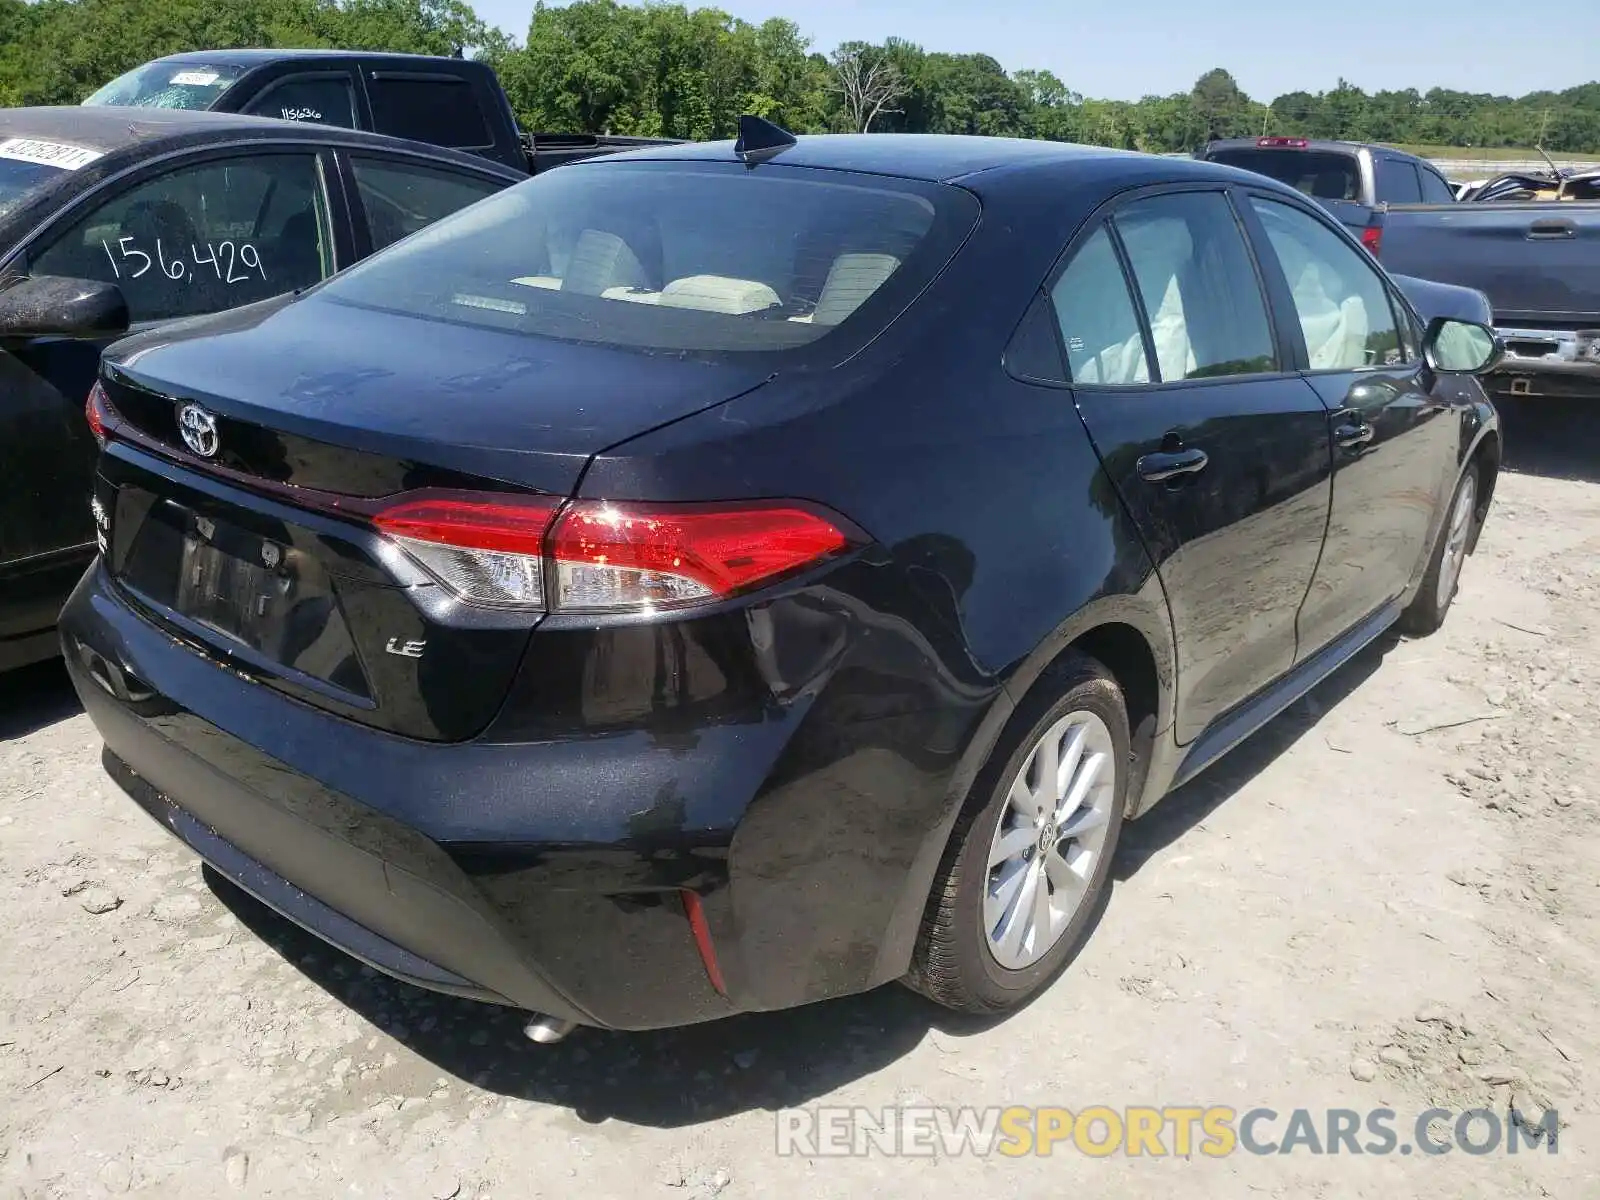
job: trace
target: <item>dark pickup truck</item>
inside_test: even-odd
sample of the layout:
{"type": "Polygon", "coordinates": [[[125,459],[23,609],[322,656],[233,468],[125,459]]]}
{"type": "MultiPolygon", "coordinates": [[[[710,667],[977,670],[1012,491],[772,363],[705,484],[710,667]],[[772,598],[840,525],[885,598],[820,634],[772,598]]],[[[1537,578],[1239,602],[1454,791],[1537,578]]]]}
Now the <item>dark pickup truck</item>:
{"type": "Polygon", "coordinates": [[[1273,177],[1317,199],[1395,274],[1471,288],[1486,294],[1507,351],[1501,366],[1484,381],[1495,390],[1517,396],[1600,396],[1600,202],[1558,201],[1457,202],[1443,175],[1428,161],[1385,146],[1294,138],[1269,137],[1212,142],[1197,156],[1273,177]]]}
{"type": "Polygon", "coordinates": [[[1379,236],[1371,219],[1373,210],[1383,205],[1454,202],[1455,192],[1442,173],[1426,160],[1390,147],[1352,142],[1285,137],[1264,137],[1211,141],[1196,157],[1272,177],[1314,198],[1351,229],[1372,251],[1379,236]]]}
{"type": "Polygon", "coordinates": [[[1501,366],[1484,382],[1512,396],[1600,397],[1600,202],[1550,201],[1394,206],[1373,213],[1384,264],[1391,271],[1480,290],[1488,296],[1507,352],[1501,366]]]}
{"type": "Polygon", "coordinates": [[[518,129],[510,103],[493,70],[485,63],[465,59],[343,50],[225,49],[175,54],[143,64],[108,83],[82,102],[86,105],[209,110],[367,130],[467,152],[531,174],[562,163],[659,141],[655,139],[586,134],[524,134],[518,129]]]}

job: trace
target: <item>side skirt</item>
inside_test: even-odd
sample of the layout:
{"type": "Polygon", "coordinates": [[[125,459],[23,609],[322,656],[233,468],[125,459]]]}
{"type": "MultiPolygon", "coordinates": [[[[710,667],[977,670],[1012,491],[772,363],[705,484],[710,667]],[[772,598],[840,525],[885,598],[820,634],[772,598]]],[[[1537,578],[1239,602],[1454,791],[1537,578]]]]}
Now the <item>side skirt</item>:
{"type": "Polygon", "coordinates": [[[1315,655],[1293,668],[1265,690],[1216,720],[1192,744],[1180,763],[1170,787],[1175,788],[1189,781],[1346,663],[1393,624],[1402,612],[1402,604],[1396,599],[1376,611],[1315,655]]]}

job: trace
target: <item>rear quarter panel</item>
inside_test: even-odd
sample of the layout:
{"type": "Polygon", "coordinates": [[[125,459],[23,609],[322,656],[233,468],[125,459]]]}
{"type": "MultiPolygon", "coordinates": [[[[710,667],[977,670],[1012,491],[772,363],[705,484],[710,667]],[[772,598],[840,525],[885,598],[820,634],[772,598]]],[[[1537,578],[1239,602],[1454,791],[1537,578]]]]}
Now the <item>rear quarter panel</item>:
{"type": "MultiPolygon", "coordinates": [[[[863,527],[883,555],[883,583],[868,597],[873,617],[852,622],[853,654],[864,658],[875,640],[894,637],[937,650],[936,687],[880,675],[845,681],[841,671],[821,687],[802,735],[751,805],[755,818],[731,848],[730,870],[800,902],[824,905],[842,867],[836,857],[775,851],[811,844],[817,829],[873,829],[875,870],[853,876],[860,926],[843,936],[846,943],[880,948],[865,983],[894,979],[907,968],[923,907],[955,817],[1017,704],[1060,651],[1095,624],[1115,622],[1139,629],[1170,683],[1171,635],[1163,597],[1142,546],[1105,478],[1068,389],[1019,383],[1001,369],[1001,352],[1060,248],[1105,190],[1075,208],[1070,188],[1010,207],[1003,222],[991,212],[939,281],[873,345],[844,367],[808,376],[779,377],[752,393],[624,443],[596,457],[580,488],[586,498],[704,500],[791,496],[827,504],[863,527]],[[846,686],[872,692],[892,688],[925,717],[867,726],[847,715],[861,708],[837,692],[846,686]],[[958,709],[932,716],[955,695],[958,709]],[[940,729],[937,744],[916,731],[940,729]]],[[[823,979],[790,981],[802,992],[823,979]]]]}

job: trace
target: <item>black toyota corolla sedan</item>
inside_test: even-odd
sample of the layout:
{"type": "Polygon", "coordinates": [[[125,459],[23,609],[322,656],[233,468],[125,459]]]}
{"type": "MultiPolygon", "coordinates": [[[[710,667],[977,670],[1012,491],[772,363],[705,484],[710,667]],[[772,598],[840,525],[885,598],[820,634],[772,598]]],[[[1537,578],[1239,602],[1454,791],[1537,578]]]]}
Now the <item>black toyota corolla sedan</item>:
{"type": "Polygon", "coordinates": [[[64,653],[117,783],[222,874],[351,955],[417,985],[530,1010],[529,1036],[550,1041],[577,1024],[638,1030],[803,1003],[901,979],[956,1010],[1000,1012],[1038,992],[1088,935],[1122,825],[1204,768],[1392,625],[1427,634],[1443,621],[1489,505],[1501,453],[1497,420],[1475,378],[1498,352],[1482,324],[1419,309],[1315,202],[1262,177],[1211,164],[1036,142],[899,136],[800,138],[748,121],[745,141],[630,153],[537,177],[452,216],[302,294],[125,340],[108,354],[89,414],[104,443],[95,506],[104,550],[62,614],[64,653]]]}

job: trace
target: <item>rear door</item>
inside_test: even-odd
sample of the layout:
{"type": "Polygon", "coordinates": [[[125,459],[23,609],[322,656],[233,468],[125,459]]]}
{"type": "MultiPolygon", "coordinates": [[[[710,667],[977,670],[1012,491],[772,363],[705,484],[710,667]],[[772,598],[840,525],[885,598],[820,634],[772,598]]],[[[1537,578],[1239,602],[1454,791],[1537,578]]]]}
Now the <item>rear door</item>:
{"type": "Polygon", "coordinates": [[[367,69],[365,83],[373,117],[373,128],[379,133],[490,156],[498,149],[489,106],[492,100],[475,81],[462,75],[441,71],[395,69],[384,64],[367,69]]]}
{"type": "Polygon", "coordinates": [[[250,99],[237,108],[243,114],[300,122],[318,123],[350,129],[370,128],[370,118],[364,111],[358,78],[352,65],[320,65],[314,70],[291,71],[266,80],[250,99]]]}
{"type": "Polygon", "coordinates": [[[1289,330],[1307,367],[1305,378],[1327,407],[1335,464],[1327,542],[1299,620],[1299,655],[1306,658],[1402,594],[1427,551],[1433,520],[1453,484],[1459,446],[1459,424],[1452,413],[1455,385],[1428,372],[1418,350],[1421,333],[1408,308],[1365,252],[1353,245],[1321,214],[1280,197],[1252,194],[1249,206],[1271,282],[1295,317],[1289,330]]]}
{"type": "Polygon", "coordinates": [[[1185,742],[1292,666],[1296,655],[1295,619],[1316,567],[1328,515],[1330,462],[1326,413],[1317,395],[1296,373],[1270,318],[1258,269],[1227,190],[1137,192],[1079,240],[1051,291],[1079,407],[1115,494],[1133,516],[1157,569],[1171,610],[1178,653],[1178,741],[1185,742]]]}

